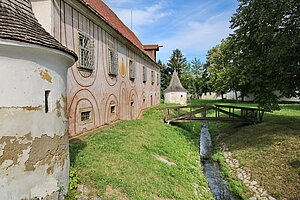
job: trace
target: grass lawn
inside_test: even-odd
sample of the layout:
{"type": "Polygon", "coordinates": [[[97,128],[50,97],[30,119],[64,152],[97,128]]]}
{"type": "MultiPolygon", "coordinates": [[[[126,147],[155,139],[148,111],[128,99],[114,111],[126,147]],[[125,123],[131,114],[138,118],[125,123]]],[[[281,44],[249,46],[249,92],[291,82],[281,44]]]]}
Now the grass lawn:
{"type": "Polygon", "coordinates": [[[139,120],[123,121],[109,130],[100,132],[82,141],[70,144],[71,170],[76,170],[81,183],[89,187],[103,199],[154,199],[158,200],[169,199],[182,199],[186,200],[195,199],[213,199],[199,163],[199,143],[198,139],[201,123],[190,123],[182,125],[181,127],[168,125],[161,122],[162,112],[152,108],[145,113],[143,118],[139,120]]]}
{"type": "MultiPolygon", "coordinates": [[[[280,104],[281,110],[270,113],[266,113],[264,117],[264,123],[237,128],[233,128],[239,124],[229,123],[209,123],[211,133],[216,137],[217,136],[225,133],[225,135],[219,139],[218,143],[223,142],[226,144],[230,151],[234,154],[241,164],[251,170],[253,179],[259,182],[271,195],[277,199],[288,199],[293,200],[300,199],[300,104],[280,104]]],[[[191,104],[207,104],[211,105],[216,104],[234,105],[243,106],[255,107],[256,104],[227,102],[223,103],[217,100],[193,100],[191,104]]]]}

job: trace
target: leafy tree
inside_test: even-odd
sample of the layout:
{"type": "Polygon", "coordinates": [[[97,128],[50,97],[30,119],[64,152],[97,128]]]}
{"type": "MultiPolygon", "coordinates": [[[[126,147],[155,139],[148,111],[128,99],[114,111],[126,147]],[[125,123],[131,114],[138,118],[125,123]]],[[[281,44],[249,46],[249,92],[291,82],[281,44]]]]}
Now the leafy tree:
{"type": "Polygon", "coordinates": [[[172,71],[171,68],[162,63],[160,59],[158,62],[158,63],[161,67],[160,71],[161,75],[161,95],[163,99],[163,92],[168,86],[171,79],[171,75],[172,71]]]}
{"type": "Polygon", "coordinates": [[[179,77],[180,77],[182,70],[187,66],[187,62],[186,59],[182,53],[179,49],[175,49],[172,54],[168,61],[167,65],[172,69],[172,73],[175,69],[178,73],[179,77]]]}
{"type": "Polygon", "coordinates": [[[223,98],[223,94],[227,93],[230,89],[230,83],[227,81],[231,79],[227,76],[229,75],[228,70],[228,61],[225,52],[225,46],[226,44],[224,42],[219,45],[210,49],[207,56],[206,67],[209,73],[209,76],[208,85],[211,90],[211,91],[215,92],[220,95],[222,95],[222,100],[223,98]]]}
{"type": "Polygon", "coordinates": [[[231,21],[231,28],[236,29],[230,38],[231,42],[230,48],[232,52],[232,61],[237,70],[243,74],[243,76],[247,75],[244,82],[239,84],[241,89],[249,93],[253,93],[256,101],[263,107],[270,110],[278,109],[278,96],[274,95],[274,91],[279,91],[284,97],[300,96],[299,92],[300,80],[300,0],[239,0],[240,4],[231,21]]]}

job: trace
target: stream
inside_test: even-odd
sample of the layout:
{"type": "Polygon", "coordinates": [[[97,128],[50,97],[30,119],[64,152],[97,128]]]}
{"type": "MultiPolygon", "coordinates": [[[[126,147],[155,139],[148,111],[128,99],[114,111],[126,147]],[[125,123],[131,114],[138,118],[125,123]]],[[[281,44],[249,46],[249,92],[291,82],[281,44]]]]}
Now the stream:
{"type": "Polygon", "coordinates": [[[211,138],[211,134],[209,132],[208,127],[208,123],[204,123],[204,124],[201,130],[200,139],[200,155],[201,161],[204,171],[204,175],[205,175],[213,195],[216,200],[239,200],[242,198],[236,197],[227,187],[227,182],[221,177],[218,163],[214,162],[211,157],[212,155],[213,146],[211,138]]]}

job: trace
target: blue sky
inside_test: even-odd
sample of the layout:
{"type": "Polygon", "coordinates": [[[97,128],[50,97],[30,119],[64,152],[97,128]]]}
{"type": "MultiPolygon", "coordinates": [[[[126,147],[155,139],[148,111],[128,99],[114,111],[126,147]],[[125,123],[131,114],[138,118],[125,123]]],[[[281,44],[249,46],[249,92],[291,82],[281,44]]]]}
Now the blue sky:
{"type": "Polygon", "coordinates": [[[168,59],[171,55],[172,51],[177,48],[181,50],[189,62],[195,57],[199,58],[204,62],[208,50],[220,43],[222,39],[227,37],[229,33],[234,32],[229,28],[230,24],[229,21],[238,6],[237,0],[103,0],[118,16],[130,29],[131,25],[131,9],[133,14],[133,31],[138,37],[143,44],[158,44],[163,46],[156,56],[166,64],[168,59]]]}

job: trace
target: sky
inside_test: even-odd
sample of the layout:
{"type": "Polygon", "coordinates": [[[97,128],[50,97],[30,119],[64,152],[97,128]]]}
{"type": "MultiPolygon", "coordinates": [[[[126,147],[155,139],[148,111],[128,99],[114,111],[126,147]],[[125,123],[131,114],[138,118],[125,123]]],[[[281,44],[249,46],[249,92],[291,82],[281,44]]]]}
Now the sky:
{"type": "Polygon", "coordinates": [[[160,59],[163,63],[167,63],[167,61],[171,55],[173,50],[180,49],[189,62],[194,58],[200,58],[204,63],[208,50],[217,45],[234,30],[229,29],[231,16],[234,14],[238,4],[237,0],[103,0],[118,16],[127,27],[131,28],[131,10],[132,12],[132,29],[143,44],[158,44],[162,46],[157,54],[157,60],[160,59]]]}

